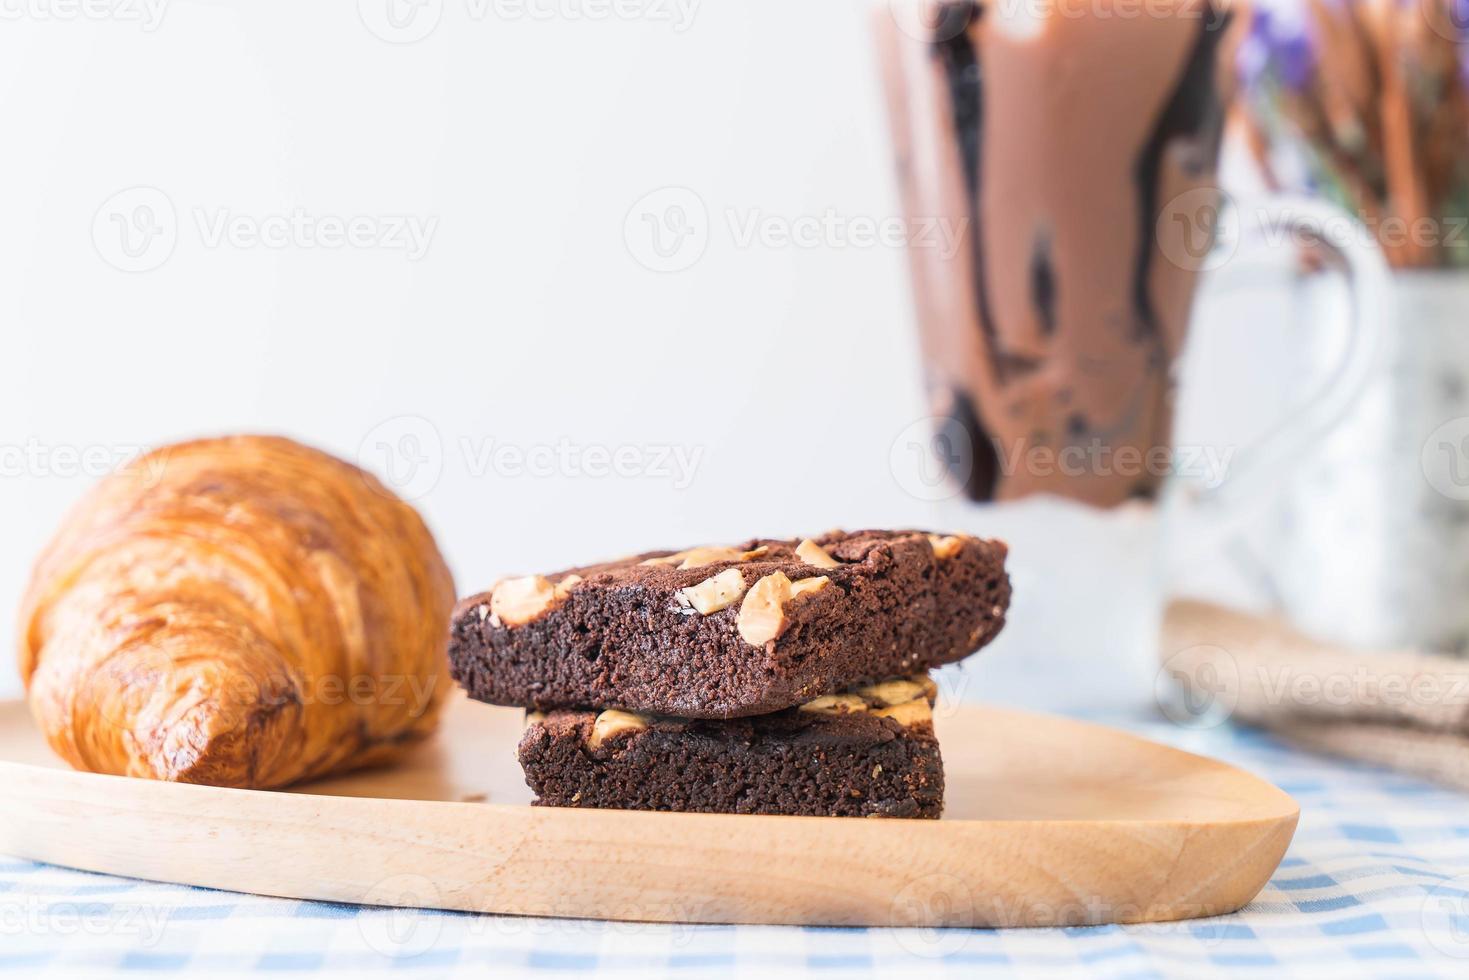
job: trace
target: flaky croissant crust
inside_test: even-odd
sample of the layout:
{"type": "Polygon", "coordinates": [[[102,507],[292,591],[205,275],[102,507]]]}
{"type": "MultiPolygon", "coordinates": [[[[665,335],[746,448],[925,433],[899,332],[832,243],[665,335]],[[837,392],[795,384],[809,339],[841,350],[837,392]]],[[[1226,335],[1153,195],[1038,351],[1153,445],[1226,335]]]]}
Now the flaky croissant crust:
{"type": "Polygon", "coordinates": [[[238,787],[270,788],[389,759],[433,730],[449,682],[444,651],[454,589],[450,573],[418,514],[359,468],[282,437],[241,436],[190,442],[159,449],[100,482],[80,502],[36,564],[20,615],[20,670],[33,714],[54,749],[76,769],[238,787]]]}

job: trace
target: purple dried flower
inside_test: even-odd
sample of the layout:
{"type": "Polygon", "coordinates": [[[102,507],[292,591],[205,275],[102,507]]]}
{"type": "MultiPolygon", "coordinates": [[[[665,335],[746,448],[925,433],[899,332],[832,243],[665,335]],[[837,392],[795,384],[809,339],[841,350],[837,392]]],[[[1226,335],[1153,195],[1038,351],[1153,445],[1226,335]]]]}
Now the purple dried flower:
{"type": "Polygon", "coordinates": [[[1243,85],[1254,88],[1266,74],[1290,90],[1301,90],[1310,83],[1316,66],[1315,50],[1307,21],[1296,4],[1262,6],[1255,8],[1250,34],[1241,46],[1238,65],[1243,85]]]}

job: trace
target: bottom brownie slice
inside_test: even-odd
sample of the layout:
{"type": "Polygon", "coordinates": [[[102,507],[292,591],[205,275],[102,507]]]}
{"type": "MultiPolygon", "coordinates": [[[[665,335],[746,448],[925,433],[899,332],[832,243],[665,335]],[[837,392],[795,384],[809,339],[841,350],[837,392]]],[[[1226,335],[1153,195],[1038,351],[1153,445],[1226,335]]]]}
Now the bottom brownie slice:
{"type": "Polygon", "coordinates": [[[917,676],[823,697],[799,707],[771,714],[724,721],[693,720],[634,714],[622,711],[558,710],[545,715],[532,714],[517,753],[538,805],[720,813],[938,818],[943,806],[943,769],[930,711],[935,688],[927,677],[917,676]]]}

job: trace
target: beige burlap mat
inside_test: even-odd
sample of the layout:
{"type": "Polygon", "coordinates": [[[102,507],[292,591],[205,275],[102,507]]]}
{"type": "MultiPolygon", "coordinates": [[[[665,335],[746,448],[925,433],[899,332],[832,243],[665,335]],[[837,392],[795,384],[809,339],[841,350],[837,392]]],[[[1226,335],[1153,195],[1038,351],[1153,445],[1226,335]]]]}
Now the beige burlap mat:
{"type": "Polygon", "coordinates": [[[1165,614],[1162,638],[1163,675],[1180,692],[1179,709],[1207,724],[1227,717],[1266,728],[1302,748],[1394,768],[1469,790],[1469,661],[1409,651],[1354,651],[1311,640],[1280,621],[1193,600],[1171,602],[1165,614]]]}

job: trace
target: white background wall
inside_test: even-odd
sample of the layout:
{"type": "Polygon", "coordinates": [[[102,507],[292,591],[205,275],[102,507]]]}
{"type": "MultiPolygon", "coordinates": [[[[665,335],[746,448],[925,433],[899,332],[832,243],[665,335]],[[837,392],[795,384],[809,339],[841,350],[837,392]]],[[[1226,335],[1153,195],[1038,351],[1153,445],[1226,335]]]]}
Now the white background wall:
{"type": "MultiPolygon", "coordinates": [[[[37,1],[5,6],[0,42],[0,326],[6,383],[0,386],[0,598],[8,637],[29,561],[101,464],[133,448],[209,432],[281,431],[383,469],[379,443],[443,448],[409,482],[466,592],[508,571],[545,569],[642,547],[926,520],[928,507],[905,492],[887,465],[894,436],[923,412],[901,251],[886,246],[740,247],[729,218],[887,218],[896,207],[870,45],[859,5],[693,2],[693,8],[657,4],[644,20],[532,19],[458,0],[425,6],[416,25],[438,24],[416,44],[385,43],[367,27],[386,3],[166,2],[156,26],[130,19],[148,8],[122,3],[100,21],[37,1]],[[226,215],[247,229],[296,208],[311,216],[435,222],[426,252],[416,261],[399,249],[210,242],[211,223],[226,215]],[[481,465],[491,445],[601,447],[669,447],[700,456],[691,483],[652,473],[629,477],[518,476],[481,465]],[[683,272],[650,272],[630,250],[623,222],[636,201],[663,186],[688,187],[708,211],[706,251],[683,272]],[[164,232],[135,262],[117,251],[136,204],[149,205],[164,232]]],[[[16,689],[7,662],[0,691],[16,689]]]]}
{"type": "MultiPolygon", "coordinates": [[[[7,637],[29,562],[83,488],[128,451],[194,435],[238,431],[286,432],[397,478],[434,527],[464,593],[507,573],[549,569],[650,547],[861,526],[934,525],[1006,536],[1018,595],[1007,634],[971,671],[964,695],[1093,708],[1108,689],[1146,698],[1152,671],[1153,538],[1147,514],[1096,517],[1043,503],[999,512],[931,502],[904,444],[925,414],[901,249],[856,238],[854,225],[894,219],[897,206],[865,4],[625,0],[642,18],[578,16],[573,0],[377,0],[318,4],[271,0],[96,0],[102,20],[56,0],[15,0],[0,6],[0,133],[0,353],[0,608],[7,637]],[[410,255],[398,238],[335,248],[299,229],[268,246],[249,236],[295,214],[312,221],[366,218],[365,232],[390,235],[405,218],[427,234],[410,255]],[[641,212],[675,216],[680,206],[695,231],[663,272],[641,212]],[[815,246],[739,239],[750,220],[798,232],[822,224],[815,246]],[[587,454],[624,448],[637,473],[591,477],[577,471],[587,454]],[[571,453],[539,476],[494,453],[571,453]],[[657,463],[665,450],[696,462],[690,478],[657,463]],[[384,18],[391,2],[409,25],[396,33],[384,18]]],[[[8,657],[0,658],[0,696],[19,690],[8,657]]],[[[1240,369],[1212,360],[1212,377],[1240,369]]]]}

